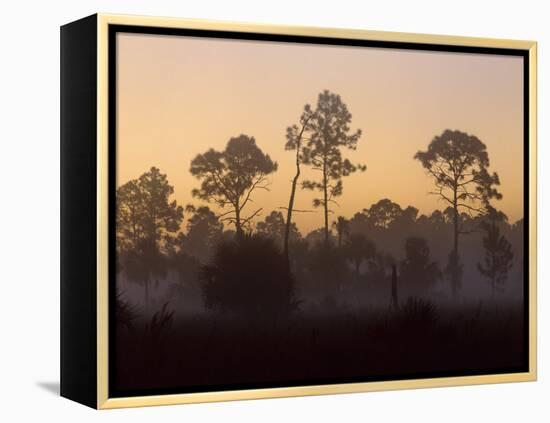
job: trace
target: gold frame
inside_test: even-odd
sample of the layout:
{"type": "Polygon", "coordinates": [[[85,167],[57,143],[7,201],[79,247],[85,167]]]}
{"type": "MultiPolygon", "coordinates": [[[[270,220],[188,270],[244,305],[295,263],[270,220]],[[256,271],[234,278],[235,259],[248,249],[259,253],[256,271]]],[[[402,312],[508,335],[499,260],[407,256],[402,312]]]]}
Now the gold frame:
{"type": "Polygon", "coordinates": [[[537,246],[536,235],[537,156],[536,152],[537,108],[536,88],[537,66],[537,42],[526,41],[435,35],[343,29],[288,26],[279,26],[186,19],[99,14],[97,21],[98,58],[97,83],[97,237],[97,405],[99,409],[238,400],[376,391],[529,381],[537,380],[536,281],[536,260],[537,246]],[[276,388],[197,393],[112,398],[108,397],[108,175],[108,27],[111,24],[158,27],[199,29],[292,35],[434,44],[516,49],[529,51],[529,154],[530,202],[529,261],[529,371],[520,373],[373,382],[276,388]]]}

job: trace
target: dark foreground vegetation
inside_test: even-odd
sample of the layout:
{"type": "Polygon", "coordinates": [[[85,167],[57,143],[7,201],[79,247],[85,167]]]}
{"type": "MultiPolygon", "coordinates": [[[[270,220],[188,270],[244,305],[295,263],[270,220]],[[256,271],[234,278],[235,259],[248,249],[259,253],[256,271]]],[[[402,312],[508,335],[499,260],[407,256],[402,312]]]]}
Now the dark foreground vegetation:
{"type": "Polygon", "coordinates": [[[447,375],[520,370],[524,364],[523,311],[518,307],[501,308],[490,304],[442,310],[428,302],[410,299],[398,309],[361,310],[350,314],[336,303],[326,307],[321,312],[313,310],[298,312],[288,317],[255,321],[215,313],[176,320],[164,325],[160,324],[162,312],[157,315],[156,324],[138,319],[131,330],[120,327],[117,334],[116,357],[116,387],[122,393],[143,390],[198,390],[214,386],[229,388],[236,386],[261,384],[265,385],[336,382],[447,375]]]}

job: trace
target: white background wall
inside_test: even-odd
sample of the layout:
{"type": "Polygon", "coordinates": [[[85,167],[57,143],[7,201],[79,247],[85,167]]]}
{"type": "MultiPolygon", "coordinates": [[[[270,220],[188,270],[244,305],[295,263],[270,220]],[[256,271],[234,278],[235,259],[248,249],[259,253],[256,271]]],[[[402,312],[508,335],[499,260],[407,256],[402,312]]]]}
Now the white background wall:
{"type": "Polygon", "coordinates": [[[550,421],[549,314],[550,299],[545,285],[549,274],[548,248],[549,226],[544,217],[548,211],[549,170],[542,165],[550,159],[547,141],[550,129],[550,93],[545,76],[550,74],[550,27],[546,1],[414,0],[369,2],[340,0],[326,1],[273,0],[131,1],[19,1],[4,1],[1,6],[0,123],[0,375],[0,420],[7,422],[26,421],[96,421],[223,421],[362,421],[483,422],[550,421]],[[539,382],[530,383],[254,401],[97,412],[58,397],[54,392],[59,381],[59,104],[59,25],[96,12],[107,12],[287,24],[537,40],[539,44],[539,317],[539,382]]]}

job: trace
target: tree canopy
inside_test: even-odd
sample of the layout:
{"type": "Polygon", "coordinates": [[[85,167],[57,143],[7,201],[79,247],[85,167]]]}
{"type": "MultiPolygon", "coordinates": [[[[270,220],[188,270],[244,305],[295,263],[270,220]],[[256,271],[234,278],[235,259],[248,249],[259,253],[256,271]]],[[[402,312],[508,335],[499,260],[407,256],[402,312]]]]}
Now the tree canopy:
{"type": "Polygon", "coordinates": [[[418,151],[413,157],[420,162],[429,175],[433,178],[436,189],[431,193],[438,196],[451,206],[482,214],[491,199],[502,199],[501,195],[495,187],[501,184],[497,172],[490,173],[488,169],[490,164],[486,145],[475,136],[456,130],[446,130],[440,135],[433,138],[426,151],[418,151]]]}
{"type": "Polygon", "coordinates": [[[173,186],[169,184],[166,174],[162,174],[158,168],[152,167],[149,171],[143,174],[137,179],[131,180],[117,189],[116,198],[116,226],[119,245],[124,249],[137,248],[140,241],[147,240],[155,245],[155,249],[163,246],[166,239],[179,230],[180,225],[183,219],[183,208],[174,200],[170,201],[170,197],[174,192],[173,186]]]}
{"type": "Polygon", "coordinates": [[[485,234],[482,240],[482,243],[485,250],[485,256],[483,261],[478,263],[477,267],[481,275],[485,277],[490,285],[492,294],[503,289],[509,273],[513,265],[513,258],[514,256],[510,242],[502,235],[498,226],[495,220],[491,221],[483,221],[480,225],[485,234]]]}
{"type": "Polygon", "coordinates": [[[408,284],[408,288],[416,289],[422,291],[432,288],[441,276],[441,272],[436,261],[431,261],[430,256],[430,250],[427,242],[424,238],[418,237],[408,237],[405,242],[405,258],[401,264],[401,278],[408,284]]]}
{"type": "Polygon", "coordinates": [[[189,254],[204,262],[210,257],[216,245],[221,239],[223,231],[223,224],[219,220],[216,214],[207,206],[196,207],[189,204],[186,208],[186,212],[191,215],[187,222],[186,228],[187,232],[184,243],[189,254]]]}
{"type": "Polygon", "coordinates": [[[497,173],[490,173],[488,169],[490,164],[486,145],[475,136],[456,130],[447,130],[440,135],[433,138],[426,151],[418,151],[414,156],[433,179],[435,187],[431,194],[436,195],[451,208],[454,231],[453,247],[449,257],[449,263],[447,268],[453,290],[456,296],[461,285],[461,268],[459,250],[459,235],[468,233],[472,230],[464,227],[460,212],[464,211],[473,217],[485,213],[490,204],[490,199],[502,199],[501,195],[495,187],[501,184],[497,173]]]}
{"type": "Polygon", "coordinates": [[[403,211],[400,205],[386,198],[385,198],[371,205],[371,207],[365,210],[365,212],[369,220],[374,227],[384,228],[388,228],[391,223],[392,223],[401,216],[403,211]]]}
{"type": "Polygon", "coordinates": [[[277,170],[277,164],[257,146],[254,138],[246,135],[240,135],[229,140],[224,151],[217,151],[211,149],[204,153],[198,155],[192,160],[190,170],[191,174],[201,180],[201,186],[197,189],[193,189],[192,196],[215,204],[222,209],[231,208],[220,215],[220,220],[229,222],[234,224],[238,235],[242,235],[244,225],[248,225],[254,216],[261,212],[261,207],[246,217],[242,216],[243,210],[250,202],[254,191],[260,189],[268,190],[268,181],[266,176],[277,170]]]}
{"type": "Polygon", "coordinates": [[[323,207],[324,213],[325,243],[329,237],[329,222],[330,204],[336,203],[335,198],[341,196],[343,192],[343,185],[342,178],[348,176],[357,171],[365,171],[367,166],[353,163],[342,155],[342,149],[355,150],[362,130],[351,131],[349,125],[353,117],[339,95],[326,90],[319,94],[316,107],[308,123],[308,139],[302,148],[303,162],[321,173],[320,180],[304,180],[302,184],[304,189],[313,190],[321,192],[321,197],[313,199],[313,207],[323,207]]]}
{"type": "Polygon", "coordinates": [[[332,224],[332,225],[335,229],[337,233],[338,239],[338,247],[342,246],[342,243],[345,236],[349,235],[350,223],[346,218],[342,216],[338,216],[337,220],[335,220],[332,224]]]}
{"type": "Polygon", "coordinates": [[[376,248],[373,242],[360,233],[350,234],[344,245],[344,249],[346,256],[353,264],[357,278],[359,274],[361,263],[365,260],[373,259],[376,253],[376,248]]]}
{"type": "MultiPolygon", "coordinates": [[[[277,245],[283,246],[286,224],[283,215],[280,211],[273,211],[268,215],[267,215],[263,221],[257,223],[256,228],[257,233],[271,238],[276,241],[277,245]]],[[[290,243],[302,237],[295,223],[292,223],[290,227],[289,239],[290,243]]]]}

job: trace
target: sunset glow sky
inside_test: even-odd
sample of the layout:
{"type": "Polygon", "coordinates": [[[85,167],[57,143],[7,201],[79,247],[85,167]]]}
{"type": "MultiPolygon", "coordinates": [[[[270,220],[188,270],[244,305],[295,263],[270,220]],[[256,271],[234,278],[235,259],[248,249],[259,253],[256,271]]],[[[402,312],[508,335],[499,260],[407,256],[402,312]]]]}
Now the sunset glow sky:
{"type": "MultiPolygon", "coordinates": [[[[229,138],[243,133],[255,137],[259,147],[278,162],[279,170],[271,176],[270,192],[258,191],[244,216],[260,207],[264,208],[262,219],[272,210],[287,205],[294,170],[293,153],[284,150],[286,126],[297,123],[305,103],[315,105],[319,92],[325,89],[340,94],[353,116],[351,128],[364,131],[356,151],[346,151],[343,156],[367,165],[367,171],[343,179],[344,189],[331,220],[340,215],[349,217],[383,198],[389,198],[404,207],[412,204],[425,214],[446,206],[428,193],[432,188],[432,181],[413,157],[418,150],[425,150],[432,138],[447,129],[456,129],[476,135],[487,145],[491,163],[490,170],[499,173],[503,199],[493,204],[507,214],[512,222],[523,216],[523,65],[520,57],[369,48],[208,39],[159,35],[117,34],[117,186],[138,177],[152,166],[158,166],[175,187],[175,199],[182,205],[203,203],[191,197],[191,190],[201,183],[189,173],[190,162],[196,155],[210,149],[223,150],[229,138]]],[[[323,225],[322,211],[298,214],[295,220],[303,234],[323,225]]],[[[312,209],[313,192],[299,190],[295,206],[299,209],[312,209]]],[[[318,173],[303,167],[303,179],[317,177],[318,173]]]]}

